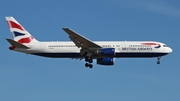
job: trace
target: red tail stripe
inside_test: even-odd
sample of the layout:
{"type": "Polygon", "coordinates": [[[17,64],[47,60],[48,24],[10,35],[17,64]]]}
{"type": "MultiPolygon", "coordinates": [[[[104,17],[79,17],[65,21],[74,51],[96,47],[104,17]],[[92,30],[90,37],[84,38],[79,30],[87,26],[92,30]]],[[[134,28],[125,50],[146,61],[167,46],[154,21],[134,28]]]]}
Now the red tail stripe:
{"type": "Polygon", "coordinates": [[[21,30],[24,31],[23,27],[20,25],[12,21],[9,21],[10,27],[12,28],[16,28],[21,30]]]}
{"type": "Polygon", "coordinates": [[[33,36],[25,38],[23,38],[17,41],[20,43],[30,43],[33,38],[33,36]]]}

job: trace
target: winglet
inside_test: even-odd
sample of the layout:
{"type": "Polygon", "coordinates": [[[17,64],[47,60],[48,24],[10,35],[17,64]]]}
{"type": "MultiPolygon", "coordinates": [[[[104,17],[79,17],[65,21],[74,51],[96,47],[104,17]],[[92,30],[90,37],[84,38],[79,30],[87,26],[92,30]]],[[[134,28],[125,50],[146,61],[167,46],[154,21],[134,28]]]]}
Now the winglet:
{"type": "Polygon", "coordinates": [[[15,41],[11,39],[6,38],[7,41],[13,46],[17,48],[24,48],[28,49],[29,47],[26,46],[15,41]]]}

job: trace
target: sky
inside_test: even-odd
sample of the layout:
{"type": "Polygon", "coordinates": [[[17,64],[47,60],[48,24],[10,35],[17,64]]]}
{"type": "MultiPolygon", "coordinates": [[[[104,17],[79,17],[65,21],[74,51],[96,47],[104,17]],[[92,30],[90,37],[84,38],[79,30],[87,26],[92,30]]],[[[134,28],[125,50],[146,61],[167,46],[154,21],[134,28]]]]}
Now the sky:
{"type": "Polygon", "coordinates": [[[71,100],[80,101],[180,101],[180,57],[179,39],[180,35],[180,0],[70,0],[1,0],[0,7],[0,41],[1,45],[0,64],[0,101],[73,101],[71,100]],[[15,52],[8,49],[10,45],[4,38],[12,38],[12,36],[5,20],[5,16],[12,16],[20,23],[39,41],[69,41],[68,35],[61,29],[64,27],[68,27],[91,40],[95,41],[99,40],[132,41],[157,41],[165,43],[174,50],[173,52],[161,58],[161,65],[156,65],[157,58],[123,58],[115,59],[115,66],[105,66],[97,65],[94,60],[93,69],[86,68],[84,65],[85,61],[83,60],[51,58],[47,58],[15,52]]]}

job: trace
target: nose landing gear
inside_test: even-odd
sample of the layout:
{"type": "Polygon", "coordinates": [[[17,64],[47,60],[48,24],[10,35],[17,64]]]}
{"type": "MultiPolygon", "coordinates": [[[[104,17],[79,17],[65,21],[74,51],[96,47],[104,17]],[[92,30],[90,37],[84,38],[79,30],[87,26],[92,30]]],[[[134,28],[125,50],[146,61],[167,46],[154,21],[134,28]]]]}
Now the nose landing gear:
{"type": "Polygon", "coordinates": [[[157,64],[160,64],[160,61],[161,57],[157,57],[158,61],[157,60],[157,64]]]}

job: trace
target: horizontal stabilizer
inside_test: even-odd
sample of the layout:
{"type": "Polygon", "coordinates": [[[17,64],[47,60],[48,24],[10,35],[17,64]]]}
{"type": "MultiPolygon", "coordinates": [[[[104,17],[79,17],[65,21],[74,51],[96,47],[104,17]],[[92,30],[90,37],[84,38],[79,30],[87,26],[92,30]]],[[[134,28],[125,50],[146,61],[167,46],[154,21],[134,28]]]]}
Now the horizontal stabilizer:
{"type": "Polygon", "coordinates": [[[6,39],[11,45],[17,48],[30,48],[26,46],[15,41],[11,39],[6,39]]]}

